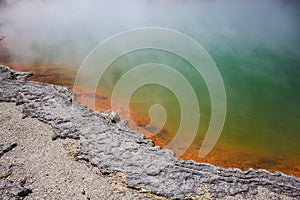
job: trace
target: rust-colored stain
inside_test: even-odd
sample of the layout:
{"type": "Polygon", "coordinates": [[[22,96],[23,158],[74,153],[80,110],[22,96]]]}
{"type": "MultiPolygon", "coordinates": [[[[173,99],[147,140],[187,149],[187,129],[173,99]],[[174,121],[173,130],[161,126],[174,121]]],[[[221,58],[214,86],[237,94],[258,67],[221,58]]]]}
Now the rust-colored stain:
{"type": "MultiPolygon", "coordinates": [[[[276,171],[281,171],[287,174],[292,174],[300,178],[300,165],[296,163],[277,162],[271,159],[257,159],[256,155],[246,150],[239,146],[230,146],[219,141],[217,145],[209,155],[202,159],[198,158],[199,150],[201,144],[193,143],[187,151],[180,157],[189,160],[193,160],[201,162],[207,162],[222,167],[228,168],[236,167],[245,170],[252,168],[256,169],[263,168],[273,172],[276,171]]],[[[106,111],[111,109],[111,98],[102,93],[98,92],[94,95],[93,91],[83,88],[74,88],[73,85],[76,72],[71,70],[72,69],[58,64],[40,64],[8,62],[2,62],[2,64],[9,66],[18,71],[31,71],[34,73],[28,80],[62,85],[74,90],[75,94],[75,100],[88,107],[91,109],[101,111],[106,111]]],[[[148,116],[142,116],[137,112],[131,109],[130,108],[129,115],[121,104],[117,104],[115,111],[123,118],[128,119],[132,119],[134,123],[130,120],[128,125],[132,129],[144,133],[146,138],[152,140],[157,146],[164,147],[168,144],[172,135],[168,135],[168,130],[164,129],[159,133],[154,135],[144,128],[149,122],[148,116]]]]}

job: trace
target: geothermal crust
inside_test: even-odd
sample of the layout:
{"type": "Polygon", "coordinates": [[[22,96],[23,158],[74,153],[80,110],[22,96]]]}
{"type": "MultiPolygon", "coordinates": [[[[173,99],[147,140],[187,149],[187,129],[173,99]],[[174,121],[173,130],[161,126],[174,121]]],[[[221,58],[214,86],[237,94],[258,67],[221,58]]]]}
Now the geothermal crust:
{"type": "MultiPolygon", "coordinates": [[[[286,175],[280,172],[272,173],[265,170],[255,170],[251,169],[244,171],[235,168],[225,169],[210,164],[184,160],[175,157],[171,150],[164,150],[154,145],[152,141],[146,140],[143,134],[129,129],[123,121],[108,114],[93,111],[74,101],[72,97],[73,91],[64,87],[36,82],[24,81],[30,73],[16,72],[4,66],[0,66],[0,101],[7,102],[14,102],[22,108],[23,118],[29,117],[37,119],[52,126],[53,132],[53,140],[60,138],[71,138],[79,140],[80,148],[76,154],[77,159],[83,159],[98,167],[103,174],[109,174],[116,171],[124,173],[127,187],[149,192],[166,197],[183,199],[191,197],[198,198],[206,197],[232,199],[276,198],[283,199],[295,199],[300,198],[300,179],[294,176],[286,175]]],[[[1,144],[0,155],[13,148],[17,144],[1,144]]],[[[23,188],[26,193],[30,192],[30,188],[23,188]]],[[[20,184],[15,187],[22,188],[20,184]]]]}

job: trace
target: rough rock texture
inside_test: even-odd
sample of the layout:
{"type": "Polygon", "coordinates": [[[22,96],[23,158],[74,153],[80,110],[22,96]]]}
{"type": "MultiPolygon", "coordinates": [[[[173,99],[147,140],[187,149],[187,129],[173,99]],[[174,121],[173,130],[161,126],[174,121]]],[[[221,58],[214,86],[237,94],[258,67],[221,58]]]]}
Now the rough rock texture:
{"type": "Polygon", "coordinates": [[[85,161],[76,159],[74,155],[78,150],[79,144],[79,140],[69,139],[50,140],[53,132],[50,126],[34,118],[30,118],[22,119],[21,106],[16,106],[12,103],[0,102],[0,139],[0,143],[5,144],[14,144],[16,141],[18,145],[11,150],[12,145],[2,145],[7,149],[11,149],[4,154],[0,159],[0,199],[68,199],[85,200],[90,199],[94,200],[98,199],[113,200],[126,200],[157,199],[161,200],[165,199],[149,193],[145,193],[126,187],[124,174],[120,173],[114,173],[107,175],[103,175],[98,168],[85,161]]]}
{"type": "Polygon", "coordinates": [[[88,161],[99,168],[103,174],[108,174],[115,171],[119,171],[124,173],[126,177],[126,184],[130,187],[172,198],[187,198],[191,197],[200,198],[206,197],[228,199],[260,199],[264,198],[287,199],[300,199],[300,179],[293,176],[288,176],[280,172],[272,173],[265,170],[254,170],[242,171],[238,169],[224,169],[209,164],[183,160],[174,157],[174,153],[169,150],[163,150],[156,146],[150,141],[145,139],[142,134],[128,129],[124,123],[117,123],[105,114],[92,111],[76,102],[72,101],[72,91],[63,87],[34,82],[27,82],[19,79],[27,74],[14,72],[5,67],[0,67],[0,101],[15,102],[19,105],[23,105],[23,118],[28,117],[36,118],[52,126],[54,134],[52,139],[61,138],[68,138],[79,139],[80,143],[80,149],[77,157],[88,161]]]}
{"type": "MultiPolygon", "coordinates": [[[[11,180],[10,177],[14,170],[13,165],[6,163],[4,163],[0,162],[0,195],[1,199],[5,200],[6,199],[18,199],[22,198],[26,196],[32,192],[31,189],[24,187],[24,185],[26,182],[26,177],[23,177],[22,180],[11,180]]],[[[16,142],[8,145],[0,144],[0,157],[6,153],[10,151],[15,147],[17,146],[16,142]]]]}

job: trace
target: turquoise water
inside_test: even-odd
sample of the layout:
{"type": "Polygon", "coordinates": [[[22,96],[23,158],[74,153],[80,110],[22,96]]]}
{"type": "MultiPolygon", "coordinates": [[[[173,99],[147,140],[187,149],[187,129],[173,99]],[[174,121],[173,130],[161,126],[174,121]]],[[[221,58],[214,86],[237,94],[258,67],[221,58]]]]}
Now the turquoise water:
{"type": "MultiPolygon", "coordinates": [[[[248,146],[251,148],[262,148],[266,152],[275,152],[281,155],[293,155],[299,158],[300,154],[300,146],[298,145],[300,141],[299,127],[300,105],[300,77],[300,59],[295,57],[289,57],[289,55],[271,53],[266,50],[258,50],[251,55],[251,60],[244,60],[240,57],[234,57],[233,55],[215,56],[215,61],[222,75],[226,89],[228,104],[227,120],[224,127],[223,136],[230,142],[248,146]]],[[[114,84],[119,78],[133,66],[154,61],[159,63],[163,63],[173,67],[178,70],[186,77],[190,80],[198,97],[201,113],[201,123],[200,130],[205,131],[209,122],[210,114],[210,101],[208,91],[204,81],[186,61],[166,52],[156,52],[148,50],[148,52],[137,52],[132,55],[128,55],[123,58],[126,62],[121,58],[110,66],[112,76],[105,75],[110,78],[110,86],[104,86],[104,89],[113,90],[114,84]],[[135,59],[129,59],[131,56],[135,59]]],[[[170,114],[173,118],[174,124],[178,124],[179,109],[176,109],[176,101],[172,100],[172,96],[171,92],[158,86],[148,86],[139,89],[136,93],[133,101],[166,102],[166,107],[170,107],[170,114]]]]}
{"type": "MultiPolygon", "coordinates": [[[[213,49],[208,51],[215,62],[222,76],[225,86],[227,98],[227,116],[223,131],[219,141],[215,147],[216,152],[223,151],[222,156],[227,153],[226,159],[238,160],[238,157],[242,157],[244,162],[255,163],[255,168],[266,168],[284,171],[296,168],[294,174],[298,173],[297,166],[300,162],[300,90],[300,56],[295,52],[290,52],[286,47],[281,49],[264,48],[244,49],[241,41],[227,39],[227,44],[232,46],[231,52],[213,49]],[[238,152],[232,152],[223,145],[235,148],[238,152]]],[[[197,96],[201,112],[201,120],[199,125],[198,134],[193,143],[194,146],[200,147],[210,121],[210,97],[204,80],[187,61],[171,53],[157,50],[143,50],[126,54],[111,64],[103,77],[108,77],[101,81],[99,91],[104,91],[110,96],[116,83],[127,71],[140,64],[156,62],[170,66],[177,70],[189,80],[197,96]]],[[[142,115],[147,117],[150,106],[158,103],[164,106],[167,111],[168,117],[164,128],[157,136],[168,142],[174,137],[179,126],[181,113],[178,101],[173,93],[167,88],[154,84],[150,84],[137,89],[131,99],[130,106],[142,115]]],[[[192,150],[192,154],[198,155],[198,151],[192,150]]],[[[141,78],[144,74],[139,74],[136,78],[141,78]]],[[[212,154],[217,157],[222,155],[214,153],[212,154]]]]}
{"type": "MultiPolygon", "coordinates": [[[[69,74],[55,75],[54,83],[63,82],[67,79],[72,80],[83,60],[95,46],[114,34],[134,28],[147,27],[158,27],[174,29],[191,37],[201,44],[213,59],[224,81],[227,99],[227,116],[221,136],[213,151],[203,160],[226,167],[235,166],[245,169],[250,167],[284,171],[300,176],[300,42],[300,7],[297,1],[282,0],[264,1],[191,1],[133,1],[129,3],[117,1],[77,1],[71,4],[66,1],[23,1],[0,4],[0,36],[5,36],[5,51],[11,52],[11,61],[20,61],[45,67],[49,63],[59,63],[75,73],[69,74]]],[[[211,114],[211,101],[207,87],[203,79],[186,60],[172,53],[158,50],[144,49],[135,51],[122,56],[112,63],[101,80],[98,90],[110,96],[118,80],[129,70],[138,65],[155,62],[173,67],[189,81],[196,93],[201,113],[198,133],[186,157],[202,161],[197,155],[209,125],[211,114]]],[[[168,117],[165,126],[156,136],[167,144],[174,136],[179,126],[181,113],[178,101],[170,89],[154,84],[148,84],[136,90],[131,99],[130,107],[147,121],[149,108],[154,104],[160,104],[165,107],[168,117]]],[[[148,75],[138,74],[137,79],[148,75]]],[[[189,52],[189,46],[182,46],[189,52]]],[[[114,48],[123,48],[121,44],[114,48]]],[[[50,72],[43,69],[45,75],[50,72]]]]}

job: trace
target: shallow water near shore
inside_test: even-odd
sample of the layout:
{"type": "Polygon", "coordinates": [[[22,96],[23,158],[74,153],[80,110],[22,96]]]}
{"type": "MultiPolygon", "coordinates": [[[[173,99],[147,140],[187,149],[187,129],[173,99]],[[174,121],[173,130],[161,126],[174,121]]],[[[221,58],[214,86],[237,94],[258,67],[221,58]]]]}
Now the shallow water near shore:
{"type": "MultiPolygon", "coordinates": [[[[262,168],[271,171],[280,171],[300,177],[299,154],[299,136],[297,131],[299,128],[297,123],[292,123],[297,112],[288,113],[292,120],[286,123],[284,128],[284,121],[276,121],[276,118],[272,117],[264,119],[257,116],[256,112],[261,113],[267,116],[272,116],[272,110],[269,111],[257,106],[257,110],[250,110],[242,115],[231,114],[232,110],[229,110],[228,117],[221,136],[213,151],[208,154],[205,158],[201,159],[198,156],[201,143],[203,139],[203,131],[205,128],[199,129],[199,132],[190,148],[181,157],[184,159],[191,159],[196,161],[212,163],[222,167],[237,167],[245,170],[251,168],[258,169],[262,168]],[[251,120],[240,124],[239,121],[251,120]],[[253,112],[252,117],[249,115],[253,112]],[[267,127],[269,131],[266,131],[267,127]]],[[[131,100],[130,117],[126,112],[126,107],[121,102],[116,110],[121,117],[133,119],[136,124],[129,124],[130,127],[138,131],[145,133],[146,137],[154,141],[156,145],[163,147],[173,138],[180,119],[180,115],[174,107],[176,100],[172,94],[167,94],[161,98],[166,109],[173,109],[170,113],[175,116],[167,120],[166,124],[163,129],[153,136],[153,130],[146,129],[145,127],[149,122],[148,109],[155,99],[157,104],[157,95],[154,100],[150,98],[145,99],[144,93],[140,94],[135,94],[131,100]]],[[[60,65],[50,65],[36,65],[36,70],[34,74],[29,80],[38,81],[62,85],[72,88],[72,86],[76,72],[68,70],[60,65]]],[[[111,109],[111,101],[109,92],[106,90],[99,90],[96,97],[96,110],[105,111],[111,109]]],[[[73,88],[77,94],[76,100],[88,106],[92,107],[92,92],[87,88],[73,88]]],[[[34,69],[31,65],[13,64],[8,63],[7,65],[14,66],[15,69],[26,71],[34,69]]],[[[164,89],[152,88],[148,85],[144,90],[160,92],[169,92],[164,89]]],[[[235,110],[239,107],[236,101],[235,110]]],[[[257,99],[258,105],[261,99],[257,99]]]]}
{"type": "MultiPolygon", "coordinates": [[[[255,3],[232,3],[225,4],[219,1],[209,3],[205,2],[200,3],[175,1],[159,4],[142,0],[135,11],[144,10],[143,14],[138,15],[138,20],[131,19],[132,9],[125,8],[107,21],[99,20],[96,13],[90,19],[63,16],[65,22],[54,23],[57,12],[62,6],[50,5],[49,17],[41,14],[34,17],[42,21],[27,20],[31,22],[24,25],[22,17],[15,16],[14,23],[0,24],[0,34],[7,36],[0,44],[0,63],[24,71],[33,71],[34,75],[29,80],[62,85],[72,88],[78,68],[86,55],[97,44],[113,34],[136,27],[149,26],[167,27],[185,33],[201,44],[213,59],[224,81],[227,100],[226,120],[221,136],[213,150],[203,159],[199,159],[199,151],[210,122],[211,112],[211,99],[206,85],[203,79],[186,60],[167,52],[148,49],[129,53],[120,57],[112,63],[106,71],[97,88],[96,109],[104,111],[111,109],[111,96],[117,81],[127,72],[135,66],[147,63],[158,63],[167,65],[177,70],[188,80],[196,94],[200,109],[200,120],[198,132],[191,146],[181,157],[185,159],[208,162],[223,167],[237,167],[243,169],[253,168],[257,169],[262,168],[272,171],[280,171],[300,177],[300,55],[299,51],[300,41],[300,27],[297,21],[300,13],[299,8],[291,1],[255,3]],[[23,30],[23,36],[17,35],[15,30],[23,30]],[[173,12],[165,14],[164,7],[173,12]],[[120,24],[110,23],[118,18],[120,24]],[[48,24],[41,32],[42,24],[48,24]],[[62,31],[54,33],[51,28],[62,31]],[[183,14],[178,18],[177,13],[183,14]],[[71,27],[72,22],[77,26],[71,27]]],[[[117,112],[126,119],[133,119],[135,123],[129,123],[130,127],[143,133],[157,145],[164,147],[175,137],[181,118],[180,104],[171,90],[156,84],[147,84],[135,91],[130,100],[130,116],[126,112],[126,106],[123,99],[117,99],[118,103],[117,112]],[[153,104],[160,104],[165,108],[168,117],[164,126],[160,131],[157,127],[145,127],[150,122],[149,109],[153,104]]],[[[77,100],[92,108],[91,89],[86,82],[86,87],[73,88],[77,93],[77,100]]],[[[92,9],[87,6],[83,6],[83,14],[92,9]]],[[[137,79],[145,75],[137,74],[137,79]]],[[[0,15],[0,20],[6,18],[0,15]]]]}

